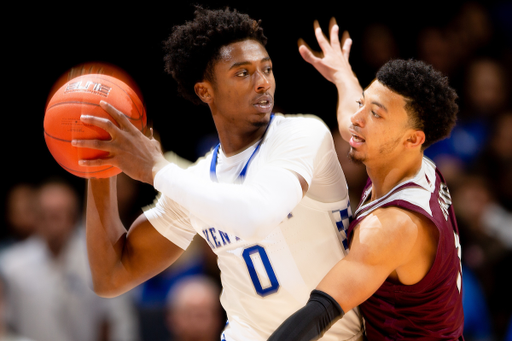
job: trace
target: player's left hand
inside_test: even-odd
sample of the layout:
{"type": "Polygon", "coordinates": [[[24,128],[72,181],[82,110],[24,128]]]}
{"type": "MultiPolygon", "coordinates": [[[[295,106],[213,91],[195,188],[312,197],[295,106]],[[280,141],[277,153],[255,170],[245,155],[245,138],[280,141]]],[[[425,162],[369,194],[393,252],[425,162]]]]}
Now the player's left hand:
{"type": "Polygon", "coordinates": [[[168,163],[164,158],[160,144],[153,136],[151,128],[149,137],[146,136],[133,125],[124,114],[111,105],[101,100],[100,106],[117,122],[118,126],[108,119],[89,115],[82,115],[81,120],[83,123],[93,125],[105,130],[111,136],[111,140],[73,140],[72,144],[77,147],[84,148],[98,149],[109,153],[109,157],[104,159],[84,160],[80,160],[79,164],[83,166],[94,166],[111,165],[119,168],[127,175],[136,180],[147,183],[152,185],[154,176],[156,172],[168,163]]]}

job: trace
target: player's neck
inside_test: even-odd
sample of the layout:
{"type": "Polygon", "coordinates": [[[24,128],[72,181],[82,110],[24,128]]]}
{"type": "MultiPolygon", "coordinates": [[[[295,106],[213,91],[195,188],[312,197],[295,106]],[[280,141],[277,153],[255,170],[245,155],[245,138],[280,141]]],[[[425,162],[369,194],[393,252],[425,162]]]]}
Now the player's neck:
{"type": "Polygon", "coordinates": [[[367,173],[372,182],[372,190],[371,201],[378,199],[384,196],[395,187],[399,184],[409,180],[415,177],[419,171],[422,165],[423,153],[412,155],[408,157],[401,157],[395,161],[391,160],[379,164],[367,165],[367,173]]]}
{"type": "Polygon", "coordinates": [[[256,126],[252,128],[246,129],[242,129],[234,127],[227,127],[224,125],[218,125],[216,124],[220,142],[221,143],[221,147],[225,155],[229,157],[237,154],[245,150],[261,139],[266,130],[267,126],[256,126]]]}

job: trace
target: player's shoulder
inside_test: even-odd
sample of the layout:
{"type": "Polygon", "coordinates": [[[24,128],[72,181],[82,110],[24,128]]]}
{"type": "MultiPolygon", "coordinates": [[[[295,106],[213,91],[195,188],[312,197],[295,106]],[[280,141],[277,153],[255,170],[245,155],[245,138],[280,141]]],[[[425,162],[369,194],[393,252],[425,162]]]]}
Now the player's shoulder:
{"type": "Polygon", "coordinates": [[[381,207],[377,208],[361,221],[361,226],[371,227],[382,226],[383,230],[386,234],[393,234],[402,232],[410,229],[416,219],[416,214],[403,208],[395,206],[389,206],[385,207],[381,207]]]}
{"type": "Polygon", "coordinates": [[[332,141],[332,136],[330,130],[323,120],[317,116],[313,115],[297,114],[290,114],[286,115],[280,114],[275,114],[273,126],[269,135],[270,135],[278,139],[299,139],[303,138],[315,140],[322,140],[327,138],[332,141]]]}
{"type": "Polygon", "coordinates": [[[395,206],[387,206],[383,207],[380,207],[371,212],[384,222],[388,223],[390,225],[390,229],[396,226],[398,228],[403,228],[411,225],[416,223],[420,220],[423,220],[424,215],[418,213],[409,209],[403,207],[395,206]]]}
{"type": "MultiPolygon", "coordinates": [[[[435,225],[423,214],[403,207],[395,206],[379,207],[372,212],[374,219],[376,219],[381,223],[385,234],[394,238],[399,237],[397,239],[404,243],[409,242],[414,243],[419,234],[423,234],[423,232],[432,229],[436,230],[435,225]]],[[[364,219],[361,223],[363,223],[368,219],[364,219]]]]}
{"type": "Polygon", "coordinates": [[[423,217],[414,212],[395,206],[377,208],[373,211],[362,220],[359,223],[357,227],[357,238],[358,244],[366,246],[362,249],[368,253],[366,256],[372,259],[379,259],[383,255],[401,254],[406,255],[417,243],[418,237],[423,234],[424,229],[430,228],[429,222],[423,217]]]}
{"type": "Polygon", "coordinates": [[[319,117],[315,115],[311,114],[285,114],[277,113],[273,115],[277,126],[284,128],[304,128],[324,130],[329,130],[327,126],[323,120],[319,117]]]}

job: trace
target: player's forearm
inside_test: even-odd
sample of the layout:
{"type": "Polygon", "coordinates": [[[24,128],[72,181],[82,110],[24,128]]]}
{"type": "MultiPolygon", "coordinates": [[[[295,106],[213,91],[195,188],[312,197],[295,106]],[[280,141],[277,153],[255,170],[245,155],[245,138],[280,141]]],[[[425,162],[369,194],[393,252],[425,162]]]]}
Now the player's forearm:
{"type": "Polygon", "coordinates": [[[338,303],[330,296],[324,292],[318,290],[314,290],[311,295],[309,300],[305,306],[297,311],[283,322],[278,329],[275,330],[267,341],[305,341],[316,340],[338,320],[343,317],[344,313],[338,303]]]}
{"type": "Polygon", "coordinates": [[[155,188],[171,199],[177,202],[202,221],[245,240],[255,240],[263,238],[289,214],[302,198],[302,191],[298,178],[290,172],[279,168],[260,170],[251,183],[246,182],[242,185],[232,184],[222,184],[196,177],[188,172],[172,165],[160,172],[155,179],[155,188]]]}
{"type": "Polygon", "coordinates": [[[91,270],[94,288],[95,292],[101,296],[115,296],[116,286],[114,280],[116,271],[120,266],[120,262],[123,250],[126,240],[126,231],[119,217],[117,200],[116,177],[105,179],[92,179],[88,181],[87,207],[86,214],[86,234],[88,257],[91,270]]]}
{"type": "Polygon", "coordinates": [[[350,118],[358,109],[357,100],[361,97],[363,90],[358,80],[355,75],[338,79],[334,82],[337,88],[338,94],[337,115],[339,131],[343,139],[347,141],[349,140],[351,136],[348,130],[351,123],[350,118]]]}

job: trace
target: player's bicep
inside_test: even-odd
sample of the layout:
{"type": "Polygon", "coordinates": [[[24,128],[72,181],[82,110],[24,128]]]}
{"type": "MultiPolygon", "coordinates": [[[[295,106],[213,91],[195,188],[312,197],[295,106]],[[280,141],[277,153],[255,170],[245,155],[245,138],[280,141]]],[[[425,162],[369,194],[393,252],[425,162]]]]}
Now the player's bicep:
{"type": "Polygon", "coordinates": [[[188,246],[196,234],[191,224],[188,212],[178,204],[164,196],[159,196],[158,200],[134,221],[128,232],[124,237],[122,250],[119,265],[116,269],[116,273],[112,276],[113,286],[122,292],[126,291],[161,272],[174,263],[188,246]]]}
{"type": "Polygon", "coordinates": [[[396,269],[406,261],[413,245],[414,233],[407,225],[407,218],[392,210],[386,209],[367,216],[354,231],[349,254],[336,265],[326,276],[319,285],[318,289],[324,291],[336,299],[343,309],[351,309],[368,299],[396,269]]]}
{"type": "MultiPolygon", "coordinates": [[[[363,245],[362,249],[357,250],[361,244],[355,240],[348,255],[336,264],[322,280],[317,287],[317,289],[325,292],[333,297],[340,305],[345,312],[349,311],[363,302],[367,299],[379,288],[389,275],[391,270],[387,264],[374,261],[370,255],[365,254],[368,250],[363,245]]],[[[354,238],[358,237],[356,232],[354,238]]]]}
{"type": "Polygon", "coordinates": [[[166,238],[155,229],[143,213],[133,223],[127,235],[121,259],[121,264],[125,278],[120,278],[120,282],[126,281],[131,288],[151,278],[164,270],[177,260],[184,250],[166,238]]]}
{"type": "MultiPolygon", "coordinates": [[[[158,233],[144,215],[141,215],[132,225],[128,233],[123,233],[114,245],[109,245],[117,254],[117,259],[109,267],[108,271],[99,274],[93,275],[93,282],[94,290],[100,297],[116,297],[128,291],[164,270],[169,266],[182,254],[183,250],[179,247],[158,233]]],[[[93,244],[91,248],[96,247],[93,244]]]]}

